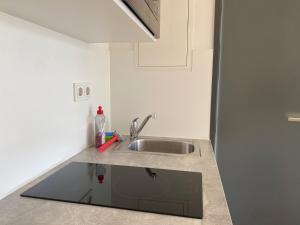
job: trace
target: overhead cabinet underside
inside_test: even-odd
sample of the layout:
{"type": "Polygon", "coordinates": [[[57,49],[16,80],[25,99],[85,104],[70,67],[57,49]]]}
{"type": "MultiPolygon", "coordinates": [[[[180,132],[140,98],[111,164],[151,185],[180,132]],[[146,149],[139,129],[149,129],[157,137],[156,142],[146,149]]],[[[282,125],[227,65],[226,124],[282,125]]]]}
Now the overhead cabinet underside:
{"type": "Polygon", "coordinates": [[[26,20],[64,34],[89,43],[106,42],[135,42],[139,41],[144,42],[149,42],[155,40],[154,36],[139,18],[120,0],[35,0],[0,0],[0,11],[26,20]]]}

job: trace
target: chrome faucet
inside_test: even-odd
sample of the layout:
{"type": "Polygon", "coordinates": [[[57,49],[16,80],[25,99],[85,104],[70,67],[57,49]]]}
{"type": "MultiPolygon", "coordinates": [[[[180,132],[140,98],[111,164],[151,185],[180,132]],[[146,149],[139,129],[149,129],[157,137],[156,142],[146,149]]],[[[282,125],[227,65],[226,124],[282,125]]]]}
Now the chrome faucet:
{"type": "Polygon", "coordinates": [[[156,114],[154,113],[155,114],[151,114],[146,117],[143,121],[140,126],[138,126],[138,122],[139,118],[135,118],[132,122],[130,128],[130,140],[133,141],[138,139],[139,134],[142,130],[149,120],[151,118],[156,119],[156,114]]]}

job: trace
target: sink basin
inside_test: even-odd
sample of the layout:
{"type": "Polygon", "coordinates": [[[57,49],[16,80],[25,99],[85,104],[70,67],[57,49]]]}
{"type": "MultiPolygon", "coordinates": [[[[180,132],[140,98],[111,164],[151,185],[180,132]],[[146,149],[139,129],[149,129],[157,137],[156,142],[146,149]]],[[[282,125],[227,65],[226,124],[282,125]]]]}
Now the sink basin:
{"type": "Polygon", "coordinates": [[[128,147],[130,150],[142,152],[151,152],[160,153],[181,154],[187,154],[191,153],[195,151],[195,146],[192,144],[186,142],[178,141],[165,140],[149,139],[139,139],[130,143],[128,147]]]}

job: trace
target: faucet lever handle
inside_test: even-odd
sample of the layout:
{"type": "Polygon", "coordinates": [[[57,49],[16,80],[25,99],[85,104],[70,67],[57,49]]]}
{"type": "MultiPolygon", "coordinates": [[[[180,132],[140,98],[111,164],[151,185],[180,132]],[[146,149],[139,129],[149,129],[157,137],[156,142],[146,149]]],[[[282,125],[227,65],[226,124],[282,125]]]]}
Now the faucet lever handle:
{"type": "Polygon", "coordinates": [[[138,117],[134,119],[133,120],[131,125],[133,129],[137,129],[138,125],[138,123],[139,117],[138,117]]]}
{"type": "Polygon", "coordinates": [[[133,118],[132,123],[133,123],[137,122],[139,119],[139,117],[138,117],[134,119],[133,118]]]}
{"type": "Polygon", "coordinates": [[[136,122],[140,119],[139,118],[138,116],[137,118],[133,119],[130,126],[130,136],[131,138],[135,137],[137,132],[138,126],[138,122],[136,122]]]}

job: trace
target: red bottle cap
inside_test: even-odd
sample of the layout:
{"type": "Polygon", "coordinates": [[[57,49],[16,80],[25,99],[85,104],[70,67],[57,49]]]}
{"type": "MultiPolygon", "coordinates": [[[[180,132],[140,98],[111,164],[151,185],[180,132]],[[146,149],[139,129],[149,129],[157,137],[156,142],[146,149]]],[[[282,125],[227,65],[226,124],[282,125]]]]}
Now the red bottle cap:
{"type": "Polygon", "coordinates": [[[99,175],[98,178],[98,180],[100,184],[104,183],[104,175],[99,175]]]}
{"type": "Polygon", "coordinates": [[[99,106],[97,111],[97,115],[98,113],[99,115],[103,114],[103,111],[102,106],[99,106]]]}

